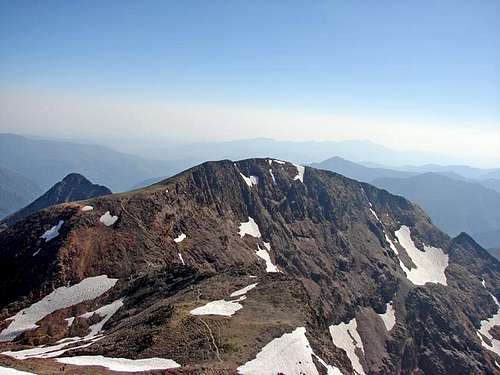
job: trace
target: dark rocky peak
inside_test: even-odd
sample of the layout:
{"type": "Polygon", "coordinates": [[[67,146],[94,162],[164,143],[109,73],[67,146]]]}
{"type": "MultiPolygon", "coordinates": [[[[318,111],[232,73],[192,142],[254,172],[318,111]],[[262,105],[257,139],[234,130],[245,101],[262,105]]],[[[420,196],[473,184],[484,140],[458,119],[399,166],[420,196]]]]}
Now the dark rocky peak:
{"type": "Polygon", "coordinates": [[[112,194],[111,190],[102,185],[94,184],[82,175],[77,173],[70,173],[37,199],[25,207],[4,219],[2,223],[8,226],[10,226],[36,212],[51,206],[63,203],[88,199],[105,195],[112,194]]]}

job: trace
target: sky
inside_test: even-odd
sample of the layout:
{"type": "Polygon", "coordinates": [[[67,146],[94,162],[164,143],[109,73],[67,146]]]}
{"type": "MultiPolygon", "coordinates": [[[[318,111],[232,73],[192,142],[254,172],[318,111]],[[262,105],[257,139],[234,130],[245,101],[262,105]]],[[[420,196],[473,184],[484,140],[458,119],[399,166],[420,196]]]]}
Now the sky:
{"type": "Polygon", "coordinates": [[[0,0],[0,132],[83,138],[122,138],[184,142],[266,137],[287,140],[332,140],[365,139],[396,149],[435,151],[468,159],[473,164],[489,165],[500,161],[500,6],[498,0],[340,1],[188,1],[16,1],[0,0]]]}

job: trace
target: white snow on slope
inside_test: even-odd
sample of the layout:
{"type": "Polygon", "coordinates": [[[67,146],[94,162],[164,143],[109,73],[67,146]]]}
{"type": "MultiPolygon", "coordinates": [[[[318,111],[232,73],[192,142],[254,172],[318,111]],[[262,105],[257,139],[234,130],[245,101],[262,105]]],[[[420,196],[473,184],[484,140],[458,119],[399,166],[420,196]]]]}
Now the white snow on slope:
{"type": "Polygon", "coordinates": [[[244,237],[245,233],[251,236],[256,238],[260,238],[261,234],[258,226],[254,220],[254,219],[250,217],[248,218],[248,222],[242,222],[239,227],[239,233],[240,237],[244,237]]]}
{"type": "Polygon", "coordinates": [[[63,220],[60,220],[57,225],[54,226],[45,232],[41,237],[41,238],[45,239],[45,242],[47,242],[59,236],[59,231],[62,226],[64,222],[63,220]]]}
{"type": "Polygon", "coordinates": [[[272,263],[269,252],[270,248],[270,244],[265,242],[264,243],[264,247],[265,245],[266,249],[262,249],[258,244],[258,251],[256,251],[256,255],[260,258],[264,260],[266,264],[266,272],[279,272],[277,266],[272,263]]]}
{"type": "Polygon", "coordinates": [[[261,351],[257,354],[256,358],[237,368],[237,373],[244,375],[275,375],[279,373],[290,375],[298,374],[320,375],[313,361],[313,355],[323,364],[326,365],[328,375],[342,375],[339,369],[333,366],[328,365],[318,357],[314,353],[305,334],[306,332],[305,327],[298,327],[293,332],[284,334],[280,337],[273,340],[263,347],[261,351]]]}
{"type": "Polygon", "coordinates": [[[182,242],[185,238],[187,238],[186,234],[182,233],[179,236],[174,239],[174,242],[178,243],[182,242]]]}
{"type": "Polygon", "coordinates": [[[245,295],[236,300],[232,301],[220,300],[213,301],[208,303],[203,306],[194,309],[190,311],[190,314],[195,315],[212,315],[231,316],[243,307],[239,302],[245,299],[245,295]]]}
{"type": "Polygon", "coordinates": [[[63,319],[68,322],[67,323],[68,327],[71,327],[75,319],[75,317],[71,317],[63,319]]]}
{"type": "Polygon", "coordinates": [[[223,300],[218,300],[210,302],[200,307],[194,309],[189,312],[193,315],[212,315],[231,316],[243,307],[239,302],[244,301],[246,298],[245,294],[249,291],[256,287],[257,283],[255,283],[247,286],[232,293],[229,297],[239,297],[238,299],[229,301],[223,300]]]}
{"type": "Polygon", "coordinates": [[[118,220],[118,216],[112,216],[108,210],[107,212],[100,217],[100,222],[107,226],[111,226],[118,220]]]}
{"type": "Polygon", "coordinates": [[[182,264],[185,265],[185,262],[183,258],[181,253],[179,251],[178,255],[179,259],[180,259],[182,264]]]}
{"type": "Polygon", "coordinates": [[[272,165],[273,162],[279,164],[283,165],[287,163],[284,161],[274,159],[270,159],[269,161],[268,159],[269,165],[272,165]]]}
{"type": "Polygon", "coordinates": [[[386,312],[382,314],[378,314],[382,320],[388,332],[393,328],[396,323],[395,311],[393,307],[393,304],[394,303],[390,302],[386,304],[386,312]]]}
{"type": "Polygon", "coordinates": [[[93,206],[88,206],[88,205],[83,207],[82,206],[81,211],[85,212],[93,210],[93,206]]]}
{"type": "Polygon", "coordinates": [[[246,177],[245,175],[240,172],[241,177],[243,178],[246,184],[250,187],[254,186],[258,184],[258,177],[251,175],[250,177],[246,177]]]}
{"type": "Polygon", "coordinates": [[[497,307],[497,311],[491,318],[481,321],[479,330],[478,335],[481,341],[483,347],[491,351],[492,351],[498,355],[500,355],[500,340],[495,339],[489,332],[492,328],[496,326],[500,326],[500,306],[499,302],[495,296],[490,293],[490,295],[496,303],[497,307]],[[486,337],[491,343],[491,345],[484,340],[482,336],[486,337]]]}
{"type": "Polygon", "coordinates": [[[96,314],[104,319],[94,324],[89,327],[90,333],[83,338],[86,339],[90,339],[96,336],[101,332],[103,327],[108,320],[123,306],[123,300],[119,299],[107,305],[105,305],[94,311],[86,314],[85,315],[89,318],[96,314]]]}
{"type": "Polygon", "coordinates": [[[58,358],[56,362],[81,366],[102,366],[112,371],[131,372],[135,372],[171,369],[181,367],[178,363],[170,359],[156,358],[138,359],[134,360],[130,359],[106,357],[99,355],[94,356],[79,356],[58,358]]]}
{"type": "Polygon", "coordinates": [[[35,375],[34,373],[22,371],[11,368],[0,366],[0,374],[3,375],[35,375]]]}
{"type": "MultiPolygon", "coordinates": [[[[372,214],[376,219],[380,224],[381,222],[378,216],[374,210],[372,209],[374,208],[370,208],[370,211],[372,214]]],[[[371,207],[371,202],[370,205],[371,207]]]]}
{"type": "Polygon", "coordinates": [[[10,341],[25,331],[37,328],[36,323],[48,315],[57,310],[72,306],[87,300],[92,300],[103,294],[114,286],[119,279],[108,278],[105,274],[100,276],[86,278],[79,283],[69,287],[62,287],[58,288],[41,300],[26,308],[20,311],[14,316],[7,319],[13,321],[10,325],[0,333],[0,341],[10,341]]]}
{"type": "Polygon", "coordinates": [[[364,371],[359,358],[355,351],[357,349],[361,350],[364,356],[364,350],[362,341],[357,331],[357,323],[355,317],[347,324],[342,322],[337,325],[333,325],[329,327],[330,333],[335,346],[344,350],[351,363],[354,370],[360,375],[365,375],[364,371]]]}
{"type": "Polygon", "coordinates": [[[300,180],[303,184],[303,180],[305,169],[305,167],[297,164],[292,164],[296,167],[297,171],[297,175],[294,178],[294,180],[300,180]]]}
{"type": "Polygon", "coordinates": [[[417,249],[411,237],[410,228],[404,225],[395,233],[400,245],[406,250],[408,255],[417,267],[418,268],[406,269],[407,278],[416,285],[423,285],[429,282],[447,285],[445,271],[448,265],[448,255],[443,252],[442,249],[424,245],[424,251],[417,249]]]}
{"type": "Polygon", "coordinates": [[[271,177],[274,184],[276,184],[276,180],[274,175],[271,168],[270,170],[269,168],[269,172],[271,177]]]}
{"type": "MultiPolygon", "coordinates": [[[[390,248],[392,249],[395,254],[399,256],[399,252],[397,248],[394,244],[392,240],[388,237],[386,233],[384,232],[385,237],[386,241],[390,244],[390,248]]],[[[404,269],[405,268],[407,267],[403,265],[404,269]]],[[[400,262],[401,264],[401,261],[400,262]]]]}
{"type": "Polygon", "coordinates": [[[256,287],[258,283],[254,283],[247,286],[232,293],[231,293],[230,297],[238,297],[242,295],[244,295],[249,291],[256,287]]]}
{"type": "Polygon", "coordinates": [[[34,358],[53,358],[61,355],[71,350],[84,348],[90,346],[95,342],[101,339],[103,337],[97,337],[91,340],[84,340],[78,337],[73,338],[65,339],[64,338],[64,342],[59,343],[55,345],[42,346],[34,348],[21,350],[17,351],[8,351],[0,353],[1,354],[6,355],[19,360],[24,360],[34,358]],[[81,345],[71,346],[72,344],[82,343],[81,345]]]}

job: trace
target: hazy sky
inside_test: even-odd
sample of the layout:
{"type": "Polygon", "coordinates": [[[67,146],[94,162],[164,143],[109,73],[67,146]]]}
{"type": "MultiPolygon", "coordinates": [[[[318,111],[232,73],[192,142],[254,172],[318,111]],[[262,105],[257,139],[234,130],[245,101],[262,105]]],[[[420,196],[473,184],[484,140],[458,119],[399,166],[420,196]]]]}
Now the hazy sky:
{"type": "Polygon", "coordinates": [[[431,150],[469,157],[472,163],[500,160],[500,2],[496,0],[339,1],[85,1],[0,1],[0,131],[43,134],[65,137],[114,137],[192,141],[264,137],[282,139],[319,140],[368,139],[393,148],[431,150]]]}

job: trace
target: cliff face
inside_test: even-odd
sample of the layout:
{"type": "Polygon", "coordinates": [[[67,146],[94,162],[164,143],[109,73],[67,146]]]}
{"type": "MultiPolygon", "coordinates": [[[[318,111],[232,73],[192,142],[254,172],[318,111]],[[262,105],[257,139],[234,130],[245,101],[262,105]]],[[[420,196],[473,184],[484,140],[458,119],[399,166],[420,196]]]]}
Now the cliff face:
{"type": "Polygon", "coordinates": [[[34,213],[51,206],[72,201],[77,201],[110,194],[112,193],[107,187],[91,183],[88,179],[81,175],[76,173],[71,173],[30,204],[4,219],[0,224],[10,226],[34,213]]]}
{"type": "MultiPolygon", "coordinates": [[[[0,233],[0,306],[3,320],[45,298],[58,287],[74,285],[100,274],[118,280],[107,292],[77,303],[61,303],[35,323],[40,327],[15,333],[8,320],[0,324],[4,340],[10,335],[4,347],[12,350],[20,344],[49,344],[68,336],[84,336],[104,312],[85,318],[85,313],[113,303],[119,308],[104,323],[105,336],[85,347],[69,351],[64,355],[100,354],[111,357],[170,359],[181,366],[171,370],[180,373],[247,373],[396,374],[492,374],[499,372],[498,327],[486,321],[497,313],[496,297],[500,296],[500,268],[497,261],[465,234],[452,240],[433,226],[425,212],[404,199],[337,174],[268,159],[208,162],[147,188],[129,193],[110,195],[82,202],[62,204],[37,213],[0,233]],[[76,317],[69,326],[66,319],[76,317]]],[[[54,360],[35,357],[42,369],[52,369],[54,360]]]]}

